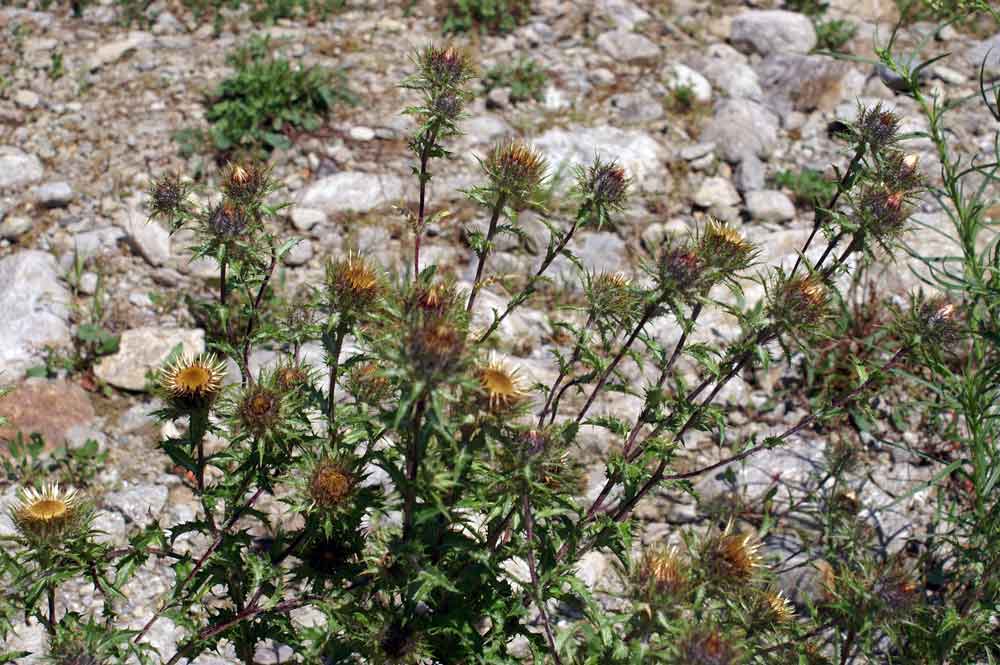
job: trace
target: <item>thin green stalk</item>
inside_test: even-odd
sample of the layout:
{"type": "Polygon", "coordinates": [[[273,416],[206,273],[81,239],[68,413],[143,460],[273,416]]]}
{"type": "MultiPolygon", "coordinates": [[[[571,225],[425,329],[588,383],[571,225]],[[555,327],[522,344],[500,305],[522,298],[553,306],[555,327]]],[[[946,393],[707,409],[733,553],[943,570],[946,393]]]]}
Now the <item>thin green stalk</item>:
{"type": "Polygon", "coordinates": [[[492,211],[484,246],[479,254],[477,268],[466,309],[467,313],[471,315],[476,298],[482,285],[481,282],[486,260],[491,248],[492,241],[495,235],[498,222],[501,214],[506,203],[506,195],[502,193],[498,195],[492,211]]]}

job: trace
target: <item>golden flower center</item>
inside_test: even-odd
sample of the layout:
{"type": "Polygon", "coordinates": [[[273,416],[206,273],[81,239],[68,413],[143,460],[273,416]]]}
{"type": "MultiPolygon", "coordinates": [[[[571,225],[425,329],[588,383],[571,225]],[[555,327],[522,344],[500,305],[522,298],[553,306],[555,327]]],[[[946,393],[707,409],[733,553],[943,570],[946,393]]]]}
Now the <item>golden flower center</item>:
{"type": "Polygon", "coordinates": [[[267,414],[273,406],[274,400],[272,396],[266,393],[260,393],[251,398],[249,406],[249,410],[255,415],[262,416],[267,414]]]}
{"type": "Polygon", "coordinates": [[[317,503],[328,507],[335,505],[349,493],[351,483],[349,477],[337,467],[319,469],[312,481],[312,494],[317,503]]]}
{"type": "Polygon", "coordinates": [[[57,499],[42,499],[32,503],[26,510],[34,519],[47,521],[61,517],[67,513],[68,508],[65,502],[57,499]]]}
{"type": "Polygon", "coordinates": [[[178,372],[174,381],[177,388],[185,392],[198,392],[207,388],[210,383],[212,378],[209,370],[201,366],[195,365],[186,367],[178,372]]]}
{"type": "Polygon", "coordinates": [[[481,381],[483,386],[491,395],[510,396],[516,395],[518,391],[510,375],[499,369],[487,368],[482,370],[481,375],[481,381]]]}

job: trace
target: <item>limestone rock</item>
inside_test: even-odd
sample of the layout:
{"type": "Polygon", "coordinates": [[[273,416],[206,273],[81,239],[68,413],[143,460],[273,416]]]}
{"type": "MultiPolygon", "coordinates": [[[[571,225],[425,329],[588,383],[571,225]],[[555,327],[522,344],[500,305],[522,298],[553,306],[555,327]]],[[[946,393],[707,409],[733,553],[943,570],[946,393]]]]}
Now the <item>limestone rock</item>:
{"type": "Polygon", "coordinates": [[[119,345],[119,349],[115,354],[102,358],[94,367],[95,376],[111,385],[126,390],[141,391],[147,388],[146,373],[158,371],[175,346],[181,345],[186,352],[199,353],[204,351],[204,331],[199,329],[167,329],[151,327],[128,330],[122,334],[119,345]]]}

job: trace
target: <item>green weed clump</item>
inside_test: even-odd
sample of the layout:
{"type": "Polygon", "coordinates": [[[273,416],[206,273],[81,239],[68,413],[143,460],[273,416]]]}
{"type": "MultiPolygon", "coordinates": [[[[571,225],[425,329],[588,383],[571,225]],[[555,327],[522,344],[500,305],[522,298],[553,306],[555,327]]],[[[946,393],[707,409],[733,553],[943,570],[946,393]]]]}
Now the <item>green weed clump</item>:
{"type": "MultiPolygon", "coordinates": [[[[624,166],[602,155],[581,166],[553,211],[550,164],[531,144],[504,137],[478,157],[478,183],[465,192],[483,223],[465,230],[472,281],[465,287],[420,253],[426,229],[447,216],[427,187],[457,134],[471,96],[471,59],[453,46],[430,46],[417,53],[403,88],[413,95],[411,150],[416,200],[399,208],[412,234],[412,255],[390,269],[352,248],[329,259],[321,276],[293,299],[276,299],[276,270],[296,240],[282,238],[269,167],[248,159],[230,161],[210,190],[193,197],[195,185],[181,174],[159,175],[149,189],[150,216],[195,235],[193,258],[214,258],[219,272],[201,293],[208,352],[172,355],[155,376],[165,437],[158,445],[198,505],[184,523],[133,529],[125,546],[102,541],[93,521],[100,494],[87,485],[94,447],[75,455],[60,483],[43,480],[32,453],[3,469],[18,482],[0,555],[0,638],[6,643],[15,622],[29,616],[49,635],[44,654],[56,662],[179,664],[209,653],[252,665],[261,645],[287,645],[300,663],[699,665],[861,663],[992,662],[1000,656],[995,620],[1000,585],[992,571],[1000,558],[1000,413],[1000,251],[980,248],[986,187],[963,187],[964,178],[997,183],[1000,166],[957,158],[946,144],[945,108],[919,90],[919,71],[894,60],[890,47],[878,54],[899,75],[924,115],[942,167],[943,185],[928,184],[899,130],[903,118],[879,106],[863,109],[845,133],[844,160],[793,262],[762,266],[758,248],[737,229],[713,220],[650,247],[637,272],[588,272],[570,249],[581,233],[609,227],[628,205],[633,183],[624,166]],[[723,390],[783,358],[793,364],[815,350],[845,297],[837,286],[870,260],[899,252],[916,206],[927,190],[941,203],[959,235],[963,255],[925,260],[943,295],[921,295],[871,324],[885,333],[853,363],[829,362],[838,379],[791,419],[768,420],[733,435],[734,409],[718,403],[723,390]],[[962,442],[923,479],[872,495],[882,457],[845,453],[830,433],[848,411],[877,417],[882,391],[907,381],[925,387],[944,434],[962,442]],[[555,371],[532,383],[520,362],[494,354],[508,345],[509,318],[544,291],[557,265],[574,276],[578,292],[571,308],[553,308],[547,346],[555,371]],[[532,268],[498,303],[495,247],[504,236],[529,241],[524,212],[535,211],[546,231],[532,268]],[[904,544],[881,528],[887,511],[925,489],[934,524],[904,544]],[[153,564],[172,567],[175,580],[137,625],[123,597],[153,564]],[[695,511],[682,525],[664,518],[656,537],[644,536],[635,511],[658,495],[695,511]],[[101,615],[67,610],[61,591],[71,584],[104,599],[101,615]],[[805,444],[817,453],[796,479],[783,478],[790,447],[805,444]],[[156,653],[150,631],[168,618],[181,634],[169,653],[156,653]],[[595,430],[603,437],[601,473],[589,475],[583,449],[595,430]],[[702,328],[722,312],[739,325],[727,341],[702,328]],[[761,483],[742,483],[744,464],[773,460],[761,483]],[[602,409],[611,395],[624,396],[636,409],[602,409]],[[764,294],[758,303],[746,302],[748,284],[764,294]],[[728,488],[701,502],[703,486],[728,488]],[[258,368],[256,351],[269,351],[273,360],[258,368]]],[[[981,93],[991,115],[995,101],[981,80],[981,93]]],[[[16,662],[28,654],[0,652],[0,661],[16,662]]]]}
{"type": "Polygon", "coordinates": [[[286,59],[274,55],[270,37],[255,38],[249,44],[236,50],[227,57],[227,63],[236,69],[234,73],[222,81],[210,98],[206,115],[210,126],[204,133],[197,129],[183,133],[179,138],[186,151],[196,151],[202,142],[206,142],[212,151],[222,154],[267,152],[274,149],[285,149],[291,146],[293,133],[315,131],[321,126],[325,118],[337,105],[354,103],[355,98],[348,90],[342,73],[317,66],[308,67],[294,66],[286,59]]]}
{"type": "Polygon", "coordinates": [[[792,193],[797,204],[810,207],[815,207],[821,202],[828,201],[836,190],[836,184],[827,179],[823,174],[813,169],[804,168],[798,171],[783,170],[773,176],[773,181],[776,186],[789,189],[792,193]]]}
{"type": "Polygon", "coordinates": [[[548,78],[546,72],[533,60],[526,58],[520,58],[509,64],[499,64],[486,71],[483,82],[485,92],[488,93],[495,88],[510,88],[510,100],[515,103],[531,100],[541,101],[548,78]]]}
{"type": "Polygon", "coordinates": [[[531,10],[531,0],[447,0],[442,27],[445,33],[465,32],[477,29],[483,32],[496,33],[510,32],[526,19],[531,10]]]}

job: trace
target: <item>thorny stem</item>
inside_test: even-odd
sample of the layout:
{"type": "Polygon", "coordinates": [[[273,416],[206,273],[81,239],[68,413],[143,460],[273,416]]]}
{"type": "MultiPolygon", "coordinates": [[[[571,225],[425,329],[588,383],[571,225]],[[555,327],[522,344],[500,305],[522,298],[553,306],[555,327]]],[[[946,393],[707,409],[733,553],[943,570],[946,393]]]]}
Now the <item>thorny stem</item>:
{"type": "Polygon", "coordinates": [[[631,346],[638,337],[642,330],[653,316],[657,308],[655,303],[647,306],[642,316],[628,338],[612,361],[600,376],[596,385],[592,391],[587,401],[576,417],[575,421],[578,425],[586,415],[598,395],[603,388],[607,380],[616,368],[631,346]]]}
{"type": "Polygon", "coordinates": [[[497,224],[506,202],[506,195],[502,193],[498,195],[493,209],[484,245],[481,252],[479,252],[477,268],[467,305],[467,313],[471,314],[473,309],[474,303],[481,287],[481,281],[487,257],[489,253],[491,244],[496,231],[497,224]]]}
{"type": "Polygon", "coordinates": [[[553,659],[556,665],[562,665],[559,657],[545,603],[537,571],[535,552],[534,522],[529,495],[525,489],[522,499],[523,514],[525,523],[527,546],[527,561],[532,584],[536,597],[536,601],[543,624],[546,636],[553,659]]]}
{"type": "Polygon", "coordinates": [[[573,352],[569,360],[561,370],[548,392],[546,401],[538,415],[539,417],[537,426],[542,428],[547,413],[553,402],[556,392],[563,380],[579,359],[582,353],[583,343],[587,334],[595,322],[595,317],[592,312],[585,325],[578,336],[575,344],[573,352]]]}
{"type": "MultiPolygon", "coordinates": [[[[215,539],[188,574],[176,588],[175,594],[179,593],[200,570],[221,544],[225,534],[242,515],[247,510],[252,507],[264,492],[264,487],[257,489],[248,501],[235,511],[219,531],[215,539]]],[[[137,644],[170,605],[165,605],[153,615],[135,636],[132,641],[137,644]]]]}
{"type": "Polygon", "coordinates": [[[414,248],[414,280],[420,274],[419,259],[421,241],[425,217],[426,195],[426,185],[430,178],[427,172],[427,165],[429,161],[431,149],[435,146],[438,132],[438,128],[434,127],[429,133],[420,154],[420,171],[418,177],[420,185],[418,215],[415,229],[414,248]]]}
{"type": "Polygon", "coordinates": [[[46,588],[48,607],[48,623],[46,627],[48,632],[51,634],[55,634],[55,616],[56,612],[55,607],[55,584],[51,584],[46,588]]]}
{"type": "Polygon", "coordinates": [[[865,150],[865,143],[860,143],[847,169],[837,184],[837,188],[826,206],[816,211],[814,225],[808,238],[798,256],[790,274],[794,276],[813,240],[825,221],[829,218],[843,193],[852,185],[858,170],[861,166],[865,150]]]}
{"type": "Polygon", "coordinates": [[[515,506],[509,510],[505,516],[493,531],[488,534],[486,546],[490,551],[494,550],[501,536],[507,528],[516,512],[517,507],[515,506]]]}
{"type": "Polygon", "coordinates": [[[206,464],[204,446],[204,441],[208,426],[208,414],[207,409],[202,409],[191,414],[189,420],[189,434],[194,443],[197,454],[196,484],[199,499],[202,504],[210,530],[214,533],[217,527],[214,520],[214,516],[205,501],[205,478],[206,464]]]}
{"type": "Polygon", "coordinates": [[[257,292],[244,334],[242,380],[242,386],[245,387],[248,381],[252,382],[254,378],[250,375],[249,360],[252,342],[252,334],[257,321],[258,315],[264,295],[275,270],[278,258],[276,251],[272,243],[271,250],[271,256],[270,263],[263,280],[257,292]]]}
{"type": "Polygon", "coordinates": [[[336,406],[335,399],[335,393],[339,370],[339,358],[342,348],[343,341],[350,326],[350,321],[345,318],[338,322],[337,328],[334,334],[333,344],[330,353],[330,365],[327,409],[328,433],[331,443],[334,441],[337,429],[335,421],[336,406]]]}
{"type": "Polygon", "coordinates": [[[229,316],[226,308],[228,296],[227,287],[227,276],[228,258],[224,255],[220,263],[220,292],[219,296],[222,316],[225,316],[225,326],[224,333],[227,343],[231,341],[229,338],[230,334],[229,325],[229,316]]]}
{"type": "Polygon", "coordinates": [[[408,540],[412,531],[416,499],[416,481],[419,470],[422,451],[420,438],[423,416],[426,409],[427,396],[419,396],[416,406],[411,429],[411,435],[408,449],[406,474],[408,482],[405,493],[403,529],[403,540],[408,540]]]}
{"type": "Polygon", "coordinates": [[[498,317],[494,317],[494,320],[488,329],[477,339],[477,344],[481,344],[489,338],[512,311],[533,294],[537,283],[556,257],[561,254],[579,226],[581,218],[579,214],[574,220],[572,225],[562,237],[556,247],[550,249],[538,269],[518,295],[510,300],[502,314],[498,317]]]}

